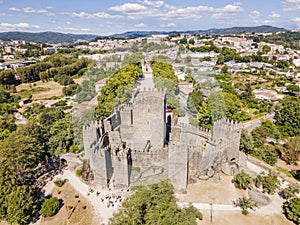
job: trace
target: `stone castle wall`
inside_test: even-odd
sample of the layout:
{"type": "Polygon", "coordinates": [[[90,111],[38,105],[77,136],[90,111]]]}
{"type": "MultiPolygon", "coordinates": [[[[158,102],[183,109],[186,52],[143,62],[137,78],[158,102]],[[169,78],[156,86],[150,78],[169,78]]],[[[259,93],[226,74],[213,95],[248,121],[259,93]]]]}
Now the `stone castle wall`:
{"type": "Polygon", "coordinates": [[[176,190],[182,191],[186,189],[188,183],[192,183],[199,179],[207,179],[216,175],[221,171],[226,173],[231,174],[237,171],[239,167],[245,165],[245,158],[239,151],[239,146],[241,129],[241,125],[224,119],[215,122],[212,131],[205,129],[178,123],[175,117],[171,125],[170,141],[166,142],[166,137],[167,133],[165,116],[166,106],[165,92],[157,90],[147,90],[149,91],[136,92],[130,104],[122,106],[116,110],[113,114],[101,123],[91,122],[83,127],[84,137],[85,158],[90,163],[90,167],[94,170],[96,180],[103,183],[113,182],[115,186],[129,186],[131,181],[144,180],[157,181],[168,176],[171,180],[176,190]],[[133,167],[135,170],[135,178],[131,176],[133,167]]]}

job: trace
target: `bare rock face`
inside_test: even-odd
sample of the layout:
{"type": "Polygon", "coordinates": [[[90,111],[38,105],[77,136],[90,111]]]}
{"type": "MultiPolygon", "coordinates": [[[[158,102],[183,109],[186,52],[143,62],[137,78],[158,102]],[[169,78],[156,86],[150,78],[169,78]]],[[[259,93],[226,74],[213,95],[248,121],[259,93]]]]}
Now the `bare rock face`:
{"type": "Polygon", "coordinates": [[[251,189],[253,190],[248,190],[248,194],[250,198],[254,200],[258,205],[259,206],[264,206],[270,204],[271,200],[266,194],[262,193],[255,189],[251,189]]]}
{"type": "Polygon", "coordinates": [[[223,173],[227,175],[232,176],[237,173],[239,172],[239,168],[237,164],[233,162],[227,162],[222,164],[222,168],[221,169],[223,173]]]}

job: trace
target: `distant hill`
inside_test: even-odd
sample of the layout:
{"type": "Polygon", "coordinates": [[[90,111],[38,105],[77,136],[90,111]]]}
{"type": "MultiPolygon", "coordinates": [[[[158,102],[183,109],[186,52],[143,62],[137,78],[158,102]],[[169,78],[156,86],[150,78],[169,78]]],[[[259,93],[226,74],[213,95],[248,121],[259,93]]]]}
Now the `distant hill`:
{"type": "Polygon", "coordinates": [[[146,37],[157,34],[167,34],[167,35],[178,32],[181,33],[192,34],[190,35],[198,34],[207,35],[205,34],[211,35],[215,34],[216,35],[236,34],[243,33],[274,33],[278,32],[287,31],[286,29],[265,25],[261,25],[263,26],[247,27],[241,27],[223,28],[219,28],[221,29],[214,28],[206,30],[201,30],[181,31],[162,32],[156,31],[132,31],[120,34],[109,35],[111,36],[109,37],[118,38],[127,38],[142,37],[146,37]]]}
{"type": "Polygon", "coordinates": [[[282,28],[275,27],[266,25],[261,25],[263,26],[249,27],[237,27],[218,29],[210,29],[202,32],[205,34],[231,34],[248,33],[253,33],[251,32],[258,33],[273,33],[287,31],[286,29],[282,28]]]}
{"type": "Polygon", "coordinates": [[[0,40],[24,40],[28,42],[47,43],[53,44],[62,43],[74,43],[79,40],[81,40],[88,41],[93,39],[98,36],[96,35],[76,34],[67,34],[55,32],[43,32],[39,33],[19,32],[2,32],[4,33],[0,33],[0,40]]]}
{"type": "Polygon", "coordinates": [[[88,41],[95,39],[108,38],[125,38],[148,37],[157,34],[164,34],[168,35],[176,32],[190,34],[199,34],[206,35],[204,34],[213,35],[211,34],[220,35],[230,34],[249,33],[253,32],[258,33],[274,33],[278,32],[287,31],[287,29],[264,25],[261,26],[251,27],[237,27],[217,29],[216,28],[205,30],[178,31],[165,32],[163,31],[132,31],[120,34],[116,34],[108,36],[102,36],[82,34],[68,34],[53,32],[30,33],[28,32],[6,32],[0,33],[0,40],[24,40],[28,42],[47,43],[53,44],[60,43],[74,43],[79,40],[88,41]]]}

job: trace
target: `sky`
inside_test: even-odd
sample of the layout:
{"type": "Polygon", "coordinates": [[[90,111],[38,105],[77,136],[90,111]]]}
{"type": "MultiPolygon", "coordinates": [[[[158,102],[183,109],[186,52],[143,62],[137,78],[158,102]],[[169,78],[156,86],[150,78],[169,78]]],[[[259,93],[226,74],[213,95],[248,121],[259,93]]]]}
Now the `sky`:
{"type": "Polygon", "coordinates": [[[86,34],[107,35],[126,32],[127,31],[173,31],[202,30],[212,28],[226,28],[236,26],[247,26],[270,25],[293,30],[300,29],[300,0],[221,0],[128,0],[124,1],[120,0],[16,0],[0,0],[0,32],[13,31],[20,31],[35,32],[50,31],[67,33],[86,34]]]}

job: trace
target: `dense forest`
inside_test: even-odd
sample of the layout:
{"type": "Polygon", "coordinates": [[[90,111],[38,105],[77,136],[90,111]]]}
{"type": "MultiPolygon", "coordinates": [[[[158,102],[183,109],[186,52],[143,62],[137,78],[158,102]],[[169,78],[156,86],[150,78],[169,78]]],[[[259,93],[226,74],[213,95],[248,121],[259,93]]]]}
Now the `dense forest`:
{"type": "Polygon", "coordinates": [[[62,55],[63,54],[54,54],[35,64],[29,66],[16,68],[16,71],[12,70],[5,70],[0,72],[0,85],[7,86],[12,85],[16,85],[20,83],[27,83],[37,81],[39,80],[46,81],[52,78],[60,84],[65,86],[73,82],[71,76],[78,75],[83,75],[86,70],[88,66],[92,64],[92,61],[85,58],[78,59],[74,57],[62,55]]]}
{"type": "Polygon", "coordinates": [[[19,224],[28,224],[37,213],[41,204],[40,199],[42,194],[40,188],[36,184],[41,172],[39,168],[43,165],[51,162],[52,158],[63,153],[72,152],[80,152],[75,142],[72,126],[72,121],[69,115],[63,112],[63,107],[51,108],[44,108],[39,105],[34,105],[25,111],[24,115],[30,120],[26,125],[17,126],[13,123],[13,119],[8,115],[1,116],[1,128],[0,151],[0,219],[5,220],[10,223],[19,224]],[[10,117],[10,121],[6,119],[10,117]]]}

